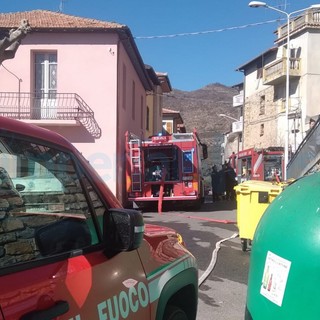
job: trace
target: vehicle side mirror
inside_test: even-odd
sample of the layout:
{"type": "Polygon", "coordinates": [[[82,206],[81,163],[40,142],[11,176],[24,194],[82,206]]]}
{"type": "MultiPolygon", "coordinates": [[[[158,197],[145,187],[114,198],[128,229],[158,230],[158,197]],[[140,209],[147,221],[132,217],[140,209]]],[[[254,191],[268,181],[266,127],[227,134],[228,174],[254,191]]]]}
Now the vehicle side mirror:
{"type": "Polygon", "coordinates": [[[139,248],[142,242],[144,233],[144,223],[142,213],[136,210],[131,209],[113,208],[104,213],[104,239],[106,250],[107,255],[113,255],[119,252],[127,251],[131,251],[139,248]]]}

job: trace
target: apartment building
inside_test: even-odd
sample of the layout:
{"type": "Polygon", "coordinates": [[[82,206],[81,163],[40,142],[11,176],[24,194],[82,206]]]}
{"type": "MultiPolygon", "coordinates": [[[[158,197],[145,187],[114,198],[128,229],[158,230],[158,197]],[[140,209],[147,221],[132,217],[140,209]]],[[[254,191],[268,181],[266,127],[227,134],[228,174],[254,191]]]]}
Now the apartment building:
{"type": "Polygon", "coordinates": [[[319,57],[320,47],[320,14],[319,9],[310,9],[290,21],[290,45],[288,49],[287,36],[288,28],[287,24],[280,26],[275,33],[277,37],[272,47],[250,61],[240,66],[237,70],[243,72],[244,80],[243,149],[254,147],[263,148],[274,146],[284,146],[287,125],[288,121],[288,129],[289,150],[294,153],[309,128],[310,119],[316,119],[320,113],[320,61],[319,57]],[[286,117],[286,60],[288,56],[290,60],[289,81],[289,102],[288,119],[286,117]]]}

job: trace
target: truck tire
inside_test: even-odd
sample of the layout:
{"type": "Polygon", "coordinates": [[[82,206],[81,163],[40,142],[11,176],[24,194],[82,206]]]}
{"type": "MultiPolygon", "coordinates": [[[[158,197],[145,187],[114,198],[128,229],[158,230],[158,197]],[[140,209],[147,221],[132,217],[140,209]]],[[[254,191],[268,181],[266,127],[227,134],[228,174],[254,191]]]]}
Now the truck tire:
{"type": "Polygon", "coordinates": [[[188,318],[186,314],[183,310],[178,307],[170,305],[168,305],[165,311],[164,315],[163,320],[188,320],[188,318]]]}

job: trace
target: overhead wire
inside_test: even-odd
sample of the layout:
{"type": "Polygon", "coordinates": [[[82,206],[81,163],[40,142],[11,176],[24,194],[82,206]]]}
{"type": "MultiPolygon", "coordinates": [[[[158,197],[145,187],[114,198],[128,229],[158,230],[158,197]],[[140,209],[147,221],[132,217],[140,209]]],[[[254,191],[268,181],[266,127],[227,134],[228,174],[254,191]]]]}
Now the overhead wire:
{"type": "Polygon", "coordinates": [[[170,38],[188,36],[192,36],[208,34],[213,33],[223,32],[233,30],[243,29],[245,28],[263,25],[278,22],[284,20],[283,18],[279,18],[277,19],[269,20],[267,21],[248,24],[239,26],[229,27],[212,30],[193,32],[179,33],[175,34],[161,35],[143,36],[139,36],[133,37],[136,39],[151,39],[170,38]]]}

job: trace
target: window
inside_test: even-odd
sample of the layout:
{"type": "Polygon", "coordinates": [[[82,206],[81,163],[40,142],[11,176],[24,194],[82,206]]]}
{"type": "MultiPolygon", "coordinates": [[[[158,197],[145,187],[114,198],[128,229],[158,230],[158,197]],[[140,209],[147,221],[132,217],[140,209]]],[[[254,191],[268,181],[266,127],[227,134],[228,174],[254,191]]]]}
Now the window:
{"type": "Polygon", "coordinates": [[[35,95],[35,101],[32,112],[32,117],[38,119],[55,119],[57,112],[56,93],[57,95],[57,53],[53,52],[49,52],[47,53],[35,53],[35,95]]]}
{"type": "Polygon", "coordinates": [[[261,79],[263,76],[263,72],[262,61],[258,61],[257,64],[257,79],[261,79]]]}
{"type": "Polygon", "coordinates": [[[126,108],[126,80],[127,82],[126,77],[127,77],[126,66],[127,65],[123,64],[122,75],[122,101],[123,99],[122,104],[122,106],[125,111],[126,108]]]}
{"type": "Polygon", "coordinates": [[[183,151],[183,168],[182,172],[185,173],[193,173],[194,170],[193,165],[193,151],[191,150],[187,151],[183,151]]]}
{"type": "Polygon", "coordinates": [[[132,119],[135,120],[136,107],[135,96],[135,83],[133,80],[132,85],[132,119]]]}
{"type": "Polygon", "coordinates": [[[165,181],[174,181],[178,180],[178,163],[177,159],[178,155],[178,150],[175,146],[160,148],[159,147],[151,148],[146,149],[144,154],[145,172],[145,182],[155,181],[159,181],[162,179],[162,175],[165,169],[165,181]]]}
{"type": "Polygon", "coordinates": [[[159,116],[161,119],[163,111],[162,109],[163,103],[163,98],[161,95],[159,98],[159,116]]]}
{"type": "Polygon", "coordinates": [[[260,136],[263,136],[264,134],[264,124],[261,124],[260,127],[260,136]]]}
{"type": "Polygon", "coordinates": [[[149,126],[150,116],[150,111],[148,106],[147,105],[146,116],[146,130],[149,130],[149,126]]]}
{"type": "MultiPolygon", "coordinates": [[[[140,98],[140,120],[141,128],[143,131],[144,127],[143,127],[144,125],[144,100],[142,95],[140,98]]],[[[149,126],[148,122],[147,125],[149,126]]],[[[146,128],[147,130],[149,129],[147,128],[146,128]]]]}
{"type": "Polygon", "coordinates": [[[42,96],[46,96],[50,98],[54,98],[57,91],[57,53],[35,53],[35,86],[36,92],[42,96]]]}
{"type": "Polygon", "coordinates": [[[264,180],[267,181],[276,181],[276,177],[279,176],[280,179],[282,179],[282,175],[281,177],[282,172],[281,167],[282,159],[282,155],[264,155],[264,180]]]}
{"type": "Polygon", "coordinates": [[[102,222],[102,216],[105,209],[88,180],[75,165],[72,155],[60,150],[34,142],[24,140],[19,137],[11,137],[1,136],[0,141],[0,148],[2,152],[0,156],[0,231],[0,267],[8,267],[28,261],[43,259],[50,256],[75,252],[99,243],[101,238],[101,230],[95,229],[98,221],[102,222]]]}
{"type": "Polygon", "coordinates": [[[161,132],[165,135],[166,134],[172,134],[173,132],[173,120],[163,120],[162,124],[163,126],[163,132],[161,132]]]}
{"type": "Polygon", "coordinates": [[[265,113],[265,95],[261,95],[263,96],[260,96],[260,106],[259,115],[264,115],[265,113]]]}

